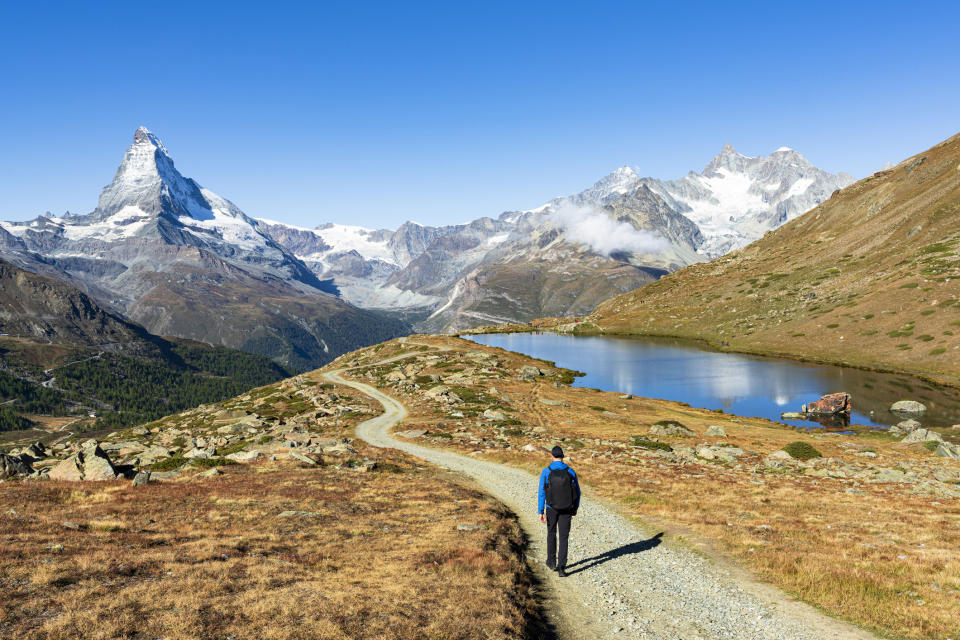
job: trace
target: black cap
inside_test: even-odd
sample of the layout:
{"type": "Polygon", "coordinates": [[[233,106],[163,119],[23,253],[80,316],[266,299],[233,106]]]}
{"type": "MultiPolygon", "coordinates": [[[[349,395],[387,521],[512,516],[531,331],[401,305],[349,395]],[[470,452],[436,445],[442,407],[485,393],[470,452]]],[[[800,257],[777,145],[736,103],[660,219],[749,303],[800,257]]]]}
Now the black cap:
{"type": "Polygon", "coordinates": [[[564,452],[560,446],[554,446],[551,451],[552,456],[555,458],[562,459],[564,456],[564,452]]]}

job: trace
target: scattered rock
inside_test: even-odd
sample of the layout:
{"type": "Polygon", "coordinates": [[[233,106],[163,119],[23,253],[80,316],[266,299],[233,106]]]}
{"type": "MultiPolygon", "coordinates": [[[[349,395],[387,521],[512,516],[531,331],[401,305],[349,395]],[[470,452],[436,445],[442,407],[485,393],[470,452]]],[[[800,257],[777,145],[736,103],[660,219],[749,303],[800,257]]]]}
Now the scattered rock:
{"type": "Polygon", "coordinates": [[[942,437],[939,433],[922,428],[919,428],[908,434],[902,441],[904,443],[916,443],[932,441],[942,441],[942,437]]]}
{"type": "Polygon", "coordinates": [[[672,421],[660,421],[651,426],[649,431],[649,435],[654,436],[672,436],[687,437],[696,436],[695,432],[678,422],[672,421]]]}
{"type": "Polygon", "coordinates": [[[705,436],[712,437],[727,437],[727,434],[723,426],[715,425],[709,425],[705,433],[705,436]]]}
{"type": "Polygon", "coordinates": [[[460,524],[456,526],[458,531],[468,531],[487,530],[487,526],[477,525],[472,525],[460,524]]]}
{"type": "Polygon", "coordinates": [[[250,451],[242,451],[230,454],[224,457],[237,462],[248,462],[257,460],[260,456],[260,452],[257,450],[252,450],[250,451]]]}
{"type": "Polygon", "coordinates": [[[291,451],[288,456],[289,459],[298,461],[315,467],[318,463],[307,455],[301,453],[296,451],[291,451]]]}
{"type": "Polygon", "coordinates": [[[926,412],[926,406],[919,402],[910,400],[903,400],[893,403],[890,408],[890,411],[904,413],[921,414],[926,412]]]}
{"type": "Polygon", "coordinates": [[[394,434],[404,438],[412,439],[421,437],[427,434],[428,430],[418,429],[396,432],[394,434]]]}
{"type": "Polygon", "coordinates": [[[899,436],[908,434],[920,428],[922,424],[914,419],[908,419],[891,426],[888,430],[890,434],[899,436]]]}
{"type": "Polygon", "coordinates": [[[145,485],[150,482],[151,474],[151,470],[142,470],[136,474],[132,482],[132,486],[137,487],[145,485]]]}
{"type": "Polygon", "coordinates": [[[555,406],[570,407],[569,403],[561,401],[553,400],[545,398],[540,398],[539,402],[545,405],[551,406],[555,406]]]}
{"type": "Polygon", "coordinates": [[[940,442],[937,448],[934,452],[935,456],[953,459],[960,459],[960,445],[958,445],[946,442],[940,442]]]}
{"type": "Polygon", "coordinates": [[[495,422],[501,422],[506,420],[507,416],[502,412],[497,410],[491,409],[487,409],[481,414],[483,418],[495,422]]]}
{"type": "Polygon", "coordinates": [[[294,516],[309,517],[319,517],[321,514],[318,512],[312,512],[292,510],[287,510],[279,513],[277,517],[290,517],[294,516]]]}
{"type": "Polygon", "coordinates": [[[211,477],[215,477],[223,475],[223,471],[217,467],[213,467],[208,470],[202,473],[201,476],[209,478],[211,477]]]}

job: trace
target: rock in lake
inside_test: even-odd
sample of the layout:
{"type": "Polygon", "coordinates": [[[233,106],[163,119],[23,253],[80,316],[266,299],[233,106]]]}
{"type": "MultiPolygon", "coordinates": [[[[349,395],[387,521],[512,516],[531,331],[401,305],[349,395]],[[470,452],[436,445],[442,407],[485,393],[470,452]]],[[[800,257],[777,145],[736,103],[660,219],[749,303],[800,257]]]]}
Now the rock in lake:
{"type": "Polygon", "coordinates": [[[806,409],[807,414],[816,415],[826,415],[849,414],[852,409],[852,402],[850,394],[845,392],[839,392],[823,395],[820,400],[809,403],[806,409]]]}
{"type": "Polygon", "coordinates": [[[902,400],[896,402],[891,405],[890,410],[894,412],[920,414],[925,413],[926,409],[926,406],[919,402],[911,400],[902,400]]]}

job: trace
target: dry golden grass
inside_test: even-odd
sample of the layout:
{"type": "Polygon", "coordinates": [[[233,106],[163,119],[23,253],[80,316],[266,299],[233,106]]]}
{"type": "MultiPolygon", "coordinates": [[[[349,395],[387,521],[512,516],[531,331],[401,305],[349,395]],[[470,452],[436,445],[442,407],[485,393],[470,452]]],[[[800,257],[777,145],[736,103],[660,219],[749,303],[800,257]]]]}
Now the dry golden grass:
{"type": "MultiPolygon", "coordinates": [[[[585,486],[629,514],[663,528],[692,548],[733,561],[758,576],[829,613],[899,638],[960,638],[960,565],[955,552],[960,546],[960,504],[953,498],[919,494],[910,484],[875,484],[849,479],[835,479],[765,469],[762,458],[796,440],[808,441],[828,457],[852,466],[868,463],[856,454],[870,448],[880,456],[868,462],[888,467],[957,468],[956,463],[933,458],[922,446],[907,447],[884,437],[864,435],[809,434],[761,419],[742,418],[691,408],[677,403],[640,398],[622,399],[616,394],[517,380],[516,371],[532,359],[453,338],[416,338],[457,349],[444,355],[444,362],[465,363],[462,352],[481,350],[496,354],[503,365],[500,378],[478,376],[473,388],[488,392],[493,387],[511,399],[504,405],[515,422],[506,428],[474,419],[453,420],[419,393],[385,389],[407,404],[411,415],[398,429],[424,428],[447,437],[419,438],[418,443],[459,450],[536,471],[545,464],[545,448],[560,442],[585,486]],[[739,464],[724,464],[698,459],[669,462],[627,445],[630,436],[646,434],[649,426],[658,420],[677,420],[702,435],[708,425],[722,425],[729,436],[722,440],[750,452],[739,464]],[[569,407],[543,405],[539,397],[568,402],[569,407]],[[524,452],[521,446],[535,444],[543,452],[524,452]],[[600,406],[617,415],[605,415],[590,407],[600,406]]],[[[719,442],[717,438],[659,438],[677,446],[719,442]]],[[[444,374],[450,366],[420,371],[444,374]]]]}
{"type": "Polygon", "coordinates": [[[497,504],[402,456],[379,456],[382,471],[366,472],[331,467],[301,468],[282,462],[228,467],[222,477],[207,478],[197,475],[135,488],[127,482],[76,484],[49,482],[4,483],[4,508],[0,520],[0,637],[32,639],[105,638],[250,638],[279,639],[310,638],[520,638],[534,629],[537,615],[522,557],[522,535],[515,520],[497,504]],[[459,532],[457,524],[478,525],[485,528],[459,532]]]}

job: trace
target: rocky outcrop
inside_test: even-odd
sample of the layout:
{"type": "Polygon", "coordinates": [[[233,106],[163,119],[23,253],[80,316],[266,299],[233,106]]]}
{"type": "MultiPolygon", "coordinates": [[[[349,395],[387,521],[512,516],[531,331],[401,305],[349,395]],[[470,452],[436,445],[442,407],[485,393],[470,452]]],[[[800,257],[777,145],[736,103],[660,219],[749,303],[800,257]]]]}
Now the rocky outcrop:
{"type": "Polygon", "coordinates": [[[118,474],[116,469],[107,455],[95,440],[87,440],[77,452],[60,462],[50,470],[49,475],[50,480],[77,481],[98,481],[111,480],[117,478],[118,474]]]}
{"type": "Polygon", "coordinates": [[[0,454],[0,480],[20,476],[25,476],[31,474],[32,470],[29,464],[23,460],[21,456],[16,456],[4,454],[0,454]]]}

